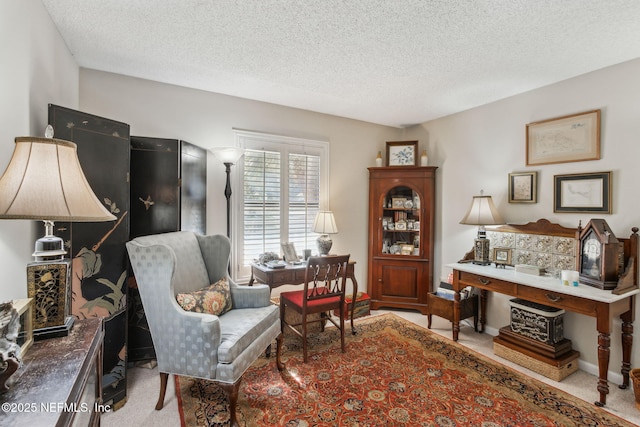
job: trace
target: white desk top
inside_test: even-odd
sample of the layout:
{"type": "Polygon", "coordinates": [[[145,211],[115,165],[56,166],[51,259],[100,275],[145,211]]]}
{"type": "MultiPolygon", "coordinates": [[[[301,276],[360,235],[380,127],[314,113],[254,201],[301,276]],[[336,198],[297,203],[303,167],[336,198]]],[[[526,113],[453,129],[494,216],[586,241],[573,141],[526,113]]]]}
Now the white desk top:
{"type": "Polygon", "coordinates": [[[508,266],[504,268],[496,268],[492,265],[484,266],[478,265],[471,263],[454,263],[445,265],[447,267],[469,273],[476,274],[496,279],[502,280],[568,295],[585,298],[591,300],[608,303],[613,303],[633,295],[640,293],[640,289],[635,289],[619,295],[614,294],[609,290],[603,290],[584,284],[580,284],[577,286],[570,286],[562,285],[559,279],[554,278],[550,276],[538,276],[530,274],[516,272],[514,267],[508,266]]]}

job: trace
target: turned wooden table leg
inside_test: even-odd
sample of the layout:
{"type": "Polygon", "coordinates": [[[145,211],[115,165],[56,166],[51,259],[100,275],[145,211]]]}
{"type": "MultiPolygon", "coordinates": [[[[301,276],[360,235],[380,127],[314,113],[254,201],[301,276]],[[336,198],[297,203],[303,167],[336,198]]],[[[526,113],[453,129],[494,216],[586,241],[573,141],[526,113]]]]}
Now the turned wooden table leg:
{"type": "Polygon", "coordinates": [[[453,297],[453,319],[452,323],[453,335],[453,340],[456,341],[458,340],[460,328],[460,294],[458,290],[455,290],[453,297]]]}
{"type": "Polygon", "coordinates": [[[623,317],[622,330],[622,358],[621,373],[623,378],[623,382],[618,388],[625,389],[629,387],[629,375],[631,368],[631,354],[633,339],[633,326],[632,322],[626,321],[623,317]]]}
{"type": "Polygon", "coordinates": [[[480,323],[479,332],[483,333],[485,329],[486,315],[486,311],[488,291],[481,288],[479,298],[479,325],[480,323]]]}
{"type": "Polygon", "coordinates": [[[601,407],[606,404],[606,397],[609,392],[609,388],[607,379],[610,354],[610,335],[607,333],[600,332],[598,338],[598,355],[599,377],[597,388],[600,394],[600,400],[595,402],[595,405],[601,407]]]}

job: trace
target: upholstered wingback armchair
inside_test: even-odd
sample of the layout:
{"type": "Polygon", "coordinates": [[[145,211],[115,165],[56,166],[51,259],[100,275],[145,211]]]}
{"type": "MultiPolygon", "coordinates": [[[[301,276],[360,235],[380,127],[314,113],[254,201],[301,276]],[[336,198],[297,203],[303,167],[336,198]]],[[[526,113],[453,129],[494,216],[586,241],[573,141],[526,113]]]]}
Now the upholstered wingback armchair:
{"type": "Polygon", "coordinates": [[[155,349],[161,382],[157,410],[162,409],[169,374],[181,375],[218,381],[229,398],[231,425],[237,425],[235,410],[241,378],[246,369],[277,339],[277,367],[282,370],[283,366],[280,360],[282,340],[278,307],[270,303],[270,290],[267,285],[241,286],[230,280],[227,270],[230,258],[230,240],[222,235],[204,236],[186,231],[175,232],[139,237],[126,244],[133,271],[136,279],[155,349]],[[227,277],[233,307],[224,314],[216,315],[186,311],[177,303],[176,294],[200,290],[222,279],[227,277]]]}

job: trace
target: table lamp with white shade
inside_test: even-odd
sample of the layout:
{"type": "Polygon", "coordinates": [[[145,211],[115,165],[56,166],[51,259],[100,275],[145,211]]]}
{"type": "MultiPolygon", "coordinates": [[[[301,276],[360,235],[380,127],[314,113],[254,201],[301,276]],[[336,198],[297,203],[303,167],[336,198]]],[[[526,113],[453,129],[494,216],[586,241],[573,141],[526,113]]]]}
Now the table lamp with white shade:
{"type": "Polygon", "coordinates": [[[49,125],[44,137],[15,137],[15,148],[10,162],[0,180],[0,219],[42,220],[45,225],[45,235],[36,241],[34,253],[35,262],[27,264],[28,296],[34,299],[33,322],[35,339],[67,335],[73,324],[73,317],[70,312],[70,293],[71,261],[65,257],[66,251],[62,239],[54,235],[54,221],[75,222],[98,222],[116,220],[115,216],[109,212],[96,196],[87,181],[80,165],[76,143],[53,138],[53,129],[49,125]]]}
{"type": "Polygon", "coordinates": [[[337,233],[338,231],[332,211],[319,211],[315,218],[312,230],[320,235],[317,239],[318,250],[320,255],[328,255],[332,245],[332,241],[329,235],[337,233]]]}
{"type": "Polygon", "coordinates": [[[490,242],[486,237],[486,231],[485,226],[490,225],[499,225],[505,223],[499,213],[492,200],[492,197],[483,195],[483,190],[480,196],[473,196],[472,203],[469,209],[459,224],[478,225],[478,235],[474,242],[474,258],[473,262],[476,264],[485,265],[490,264],[489,258],[490,242]]]}

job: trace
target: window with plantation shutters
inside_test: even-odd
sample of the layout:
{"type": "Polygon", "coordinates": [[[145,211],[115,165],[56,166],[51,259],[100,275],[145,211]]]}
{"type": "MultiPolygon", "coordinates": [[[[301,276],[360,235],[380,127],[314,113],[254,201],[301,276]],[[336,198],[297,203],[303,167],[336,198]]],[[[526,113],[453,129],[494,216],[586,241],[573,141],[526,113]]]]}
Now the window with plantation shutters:
{"type": "Polygon", "coordinates": [[[274,252],[281,256],[281,242],[293,242],[298,255],[302,255],[303,249],[311,249],[316,253],[316,240],[318,235],[312,232],[311,228],[316,215],[327,196],[328,142],[316,141],[236,130],[238,145],[245,149],[245,154],[239,162],[238,169],[241,175],[241,191],[234,191],[235,203],[239,215],[233,215],[236,219],[233,236],[238,236],[233,241],[235,255],[236,279],[240,281],[250,276],[250,264],[265,252],[274,252]]]}
{"type": "Polygon", "coordinates": [[[288,228],[288,242],[293,242],[298,250],[315,248],[316,244],[317,234],[310,231],[320,204],[320,157],[316,155],[298,154],[290,154],[288,165],[288,206],[287,210],[288,228]]]}

